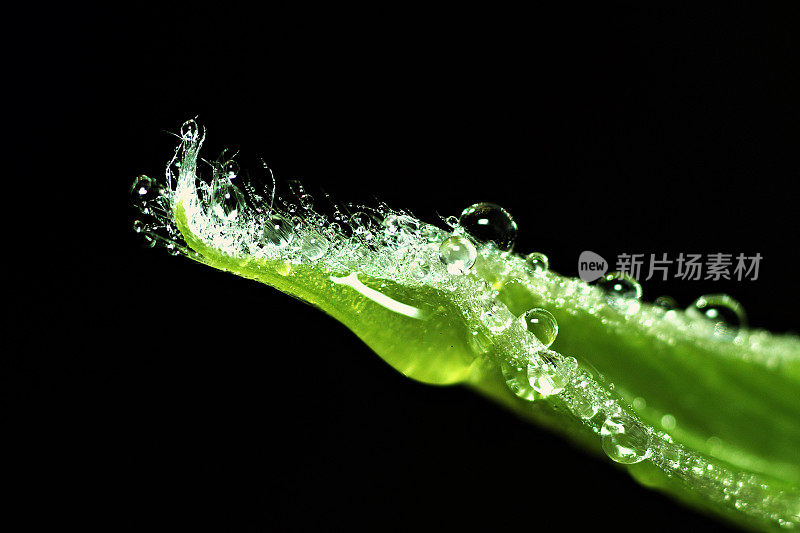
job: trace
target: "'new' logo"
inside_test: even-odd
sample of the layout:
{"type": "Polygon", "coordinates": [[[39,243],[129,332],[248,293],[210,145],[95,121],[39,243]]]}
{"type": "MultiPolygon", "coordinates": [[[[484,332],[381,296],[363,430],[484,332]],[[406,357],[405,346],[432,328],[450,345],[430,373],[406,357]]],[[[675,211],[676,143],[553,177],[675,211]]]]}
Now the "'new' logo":
{"type": "Polygon", "coordinates": [[[596,280],[603,276],[608,270],[608,262],[598,254],[588,250],[582,252],[579,257],[579,263],[578,267],[579,273],[579,277],[586,282],[591,282],[596,280]]]}

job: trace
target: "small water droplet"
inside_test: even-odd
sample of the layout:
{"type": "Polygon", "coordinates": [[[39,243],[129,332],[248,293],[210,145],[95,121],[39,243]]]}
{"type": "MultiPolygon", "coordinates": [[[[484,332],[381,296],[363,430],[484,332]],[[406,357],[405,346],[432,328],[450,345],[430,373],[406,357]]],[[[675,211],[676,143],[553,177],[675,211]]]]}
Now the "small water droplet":
{"type": "Polygon", "coordinates": [[[239,166],[237,162],[233,160],[230,160],[223,164],[222,168],[222,172],[224,176],[231,180],[236,178],[239,173],[239,166]]]}
{"type": "Polygon", "coordinates": [[[142,221],[138,220],[134,220],[133,224],[133,228],[136,233],[141,233],[141,232],[146,230],[147,228],[145,224],[142,221]]]}
{"type": "Polygon", "coordinates": [[[182,124],[180,132],[182,140],[188,142],[192,142],[198,139],[199,133],[199,127],[194,119],[189,119],[182,124]]]}
{"type": "Polygon", "coordinates": [[[134,181],[130,190],[130,195],[131,203],[143,213],[148,213],[151,206],[161,193],[161,188],[156,180],[144,175],[140,175],[134,181]]]}
{"type": "Polygon", "coordinates": [[[542,308],[534,308],[529,310],[519,317],[520,322],[526,330],[534,335],[545,347],[549,347],[556,339],[558,332],[558,325],[554,316],[548,311],[542,308]]]}
{"type": "Polygon", "coordinates": [[[634,418],[624,413],[619,413],[607,418],[601,429],[602,447],[605,452],[612,460],[624,464],[632,464],[645,460],[650,454],[650,434],[642,424],[634,418]]]}
{"type": "Polygon", "coordinates": [[[466,238],[459,236],[451,236],[441,243],[439,250],[439,255],[440,259],[447,269],[450,274],[461,275],[468,273],[474,264],[477,258],[477,251],[472,243],[466,238]]]}
{"type": "Polygon", "coordinates": [[[222,220],[231,221],[235,219],[243,209],[245,205],[244,197],[237,187],[231,184],[229,180],[224,178],[217,181],[212,189],[210,201],[214,213],[222,220]]]}
{"type": "Polygon", "coordinates": [[[309,234],[304,237],[300,249],[302,254],[311,260],[317,260],[324,256],[328,251],[330,247],[328,240],[323,236],[316,234],[309,234]]]}
{"type": "Polygon", "coordinates": [[[736,338],[742,328],[746,327],[747,321],[743,306],[730,296],[723,294],[703,295],[687,308],[687,314],[694,318],[702,318],[714,325],[714,334],[720,337],[730,339],[736,338]]]}
{"type": "Polygon", "coordinates": [[[492,242],[502,251],[509,251],[513,248],[517,234],[517,225],[509,213],[500,206],[492,203],[477,203],[465,209],[458,220],[459,226],[480,243],[492,242]]]}
{"type": "Polygon", "coordinates": [[[660,296],[653,302],[655,306],[662,308],[668,311],[671,310],[677,309],[677,303],[675,299],[669,296],[660,296]]]}
{"type": "Polygon", "coordinates": [[[288,246],[293,240],[295,235],[293,226],[291,221],[276,213],[273,213],[268,216],[264,227],[263,234],[266,240],[270,245],[281,248],[288,246]]]}
{"type": "Polygon", "coordinates": [[[549,261],[548,257],[544,254],[539,252],[534,252],[526,255],[526,263],[529,268],[532,272],[538,272],[545,271],[549,269],[549,261]]]}

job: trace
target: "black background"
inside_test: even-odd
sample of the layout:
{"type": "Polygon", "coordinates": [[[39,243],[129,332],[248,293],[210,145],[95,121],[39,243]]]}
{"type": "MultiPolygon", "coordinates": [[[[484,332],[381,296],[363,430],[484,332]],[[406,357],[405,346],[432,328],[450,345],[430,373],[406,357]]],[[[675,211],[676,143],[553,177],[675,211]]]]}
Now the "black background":
{"type": "Polygon", "coordinates": [[[11,502],[32,526],[47,518],[117,529],[204,528],[231,530],[449,527],[463,529],[613,526],[617,530],[726,527],[636,485],[625,473],[576,451],[566,441],[525,423],[465,389],[424,387],[394,372],[341,326],[317,311],[270,289],[146,248],[132,231],[127,189],[137,174],[161,175],[182,121],[194,116],[208,129],[207,157],[226,147],[242,150],[243,162],[263,156],[280,177],[323,187],[342,201],[372,202],[377,198],[433,222],[477,201],[495,201],[511,211],[520,226],[517,250],[546,252],[555,271],[576,276],[578,254],[587,248],[613,259],[618,253],[762,253],[761,277],[749,282],[646,282],[646,300],[668,292],[685,306],[701,293],[728,292],[744,303],[753,325],[779,331],[796,330],[798,142],[800,138],[798,6],[745,4],[644,9],[625,4],[526,11],[370,7],[251,10],[189,3],[155,9],[128,3],[106,9],[73,6],[10,14],[7,148],[24,164],[7,176],[7,206],[24,210],[7,242],[21,250],[15,264],[0,413],[9,450],[4,461],[11,502]]]}

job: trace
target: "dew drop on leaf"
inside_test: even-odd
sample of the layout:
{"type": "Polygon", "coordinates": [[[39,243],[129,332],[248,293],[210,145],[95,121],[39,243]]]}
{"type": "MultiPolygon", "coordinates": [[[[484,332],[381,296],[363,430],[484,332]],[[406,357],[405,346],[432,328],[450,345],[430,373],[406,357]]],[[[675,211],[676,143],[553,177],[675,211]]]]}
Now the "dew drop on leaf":
{"type": "Polygon", "coordinates": [[[517,235],[517,224],[506,210],[500,206],[492,203],[478,203],[470,206],[464,210],[458,220],[458,225],[477,241],[481,243],[493,242],[500,251],[512,251],[517,235]]]}
{"type": "Polygon", "coordinates": [[[545,271],[549,269],[549,261],[548,257],[544,254],[539,252],[534,252],[526,255],[526,264],[531,271],[532,272],[538,272],[545,271]]]}
{"type": "Polygon", "coordinates": [[[629,299],[639,299],[642,295],[642,289],[638,281],[628,274],[621,272],[612,272],[603,276],[597,283],[608,295],[612,299],[620,298],[629,299]]]}
{"type": "Polygon", "coordinates": [[[632,464],[645,460],[650,454],[650,435],[644,426],[634,418],[621,412],[606,419],[601,429],[602,447],[606,454],[614,461],[624,464],[632,464]]]}
{"type": "Polygon", "coordinates": [[[747,321],[743,306],[730,296],[723,294],[702,295],[686,309],[687,314],[695,318],[701,318],[710,322],[714,327],[714,334],[720,337],[732,339],[737,336],[741,328],[746,327],[747,321]]]}
{"type": "Polygon", "coordinates": [[[554,316],[547,310],[540,308],[534,308],[527,311],[519,317],[519,321],[528,332],[533,334],[545,347],[549,347],[556,339],[558,332],[558,325],[554,316]]]}

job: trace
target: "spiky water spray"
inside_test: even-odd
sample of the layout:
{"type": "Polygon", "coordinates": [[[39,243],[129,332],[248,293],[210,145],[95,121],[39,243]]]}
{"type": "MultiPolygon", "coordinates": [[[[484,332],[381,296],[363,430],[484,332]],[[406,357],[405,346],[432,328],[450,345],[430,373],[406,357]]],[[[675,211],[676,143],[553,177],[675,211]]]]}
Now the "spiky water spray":
{"type": "Polygon", "coordinates": [[[197,159],[206,134],[192,119],[181,127],[180,142],[162,180],[138,177],[131,190],[140,214],[133,227],[154,246],[271,286],[313,304],[345,324],[388,363],[407,376],[429,384],[465,384],[594,451],[601,450],[646,485],[752,528],[800,527],[800,338],[747,329],[742,307],[727,295],[702,296],[684,313],[665,300],[650,304],[641,301],[642,287],[633,279],[618,273],[606,276],[593,285],[549,271],[547,256],[536,251],[524,257],[512,252],[518,227],[509,213],[495,204],[476,204],[436,226],[384,205],[375,207],[331,206],[331,215],[323,215],[299,183],[290,183],[290,195],[278,196],[274,182],[261,190],[242,182],[235,158],[224,155],[211,164],[210,182],[204,180],[197,159]]]}

